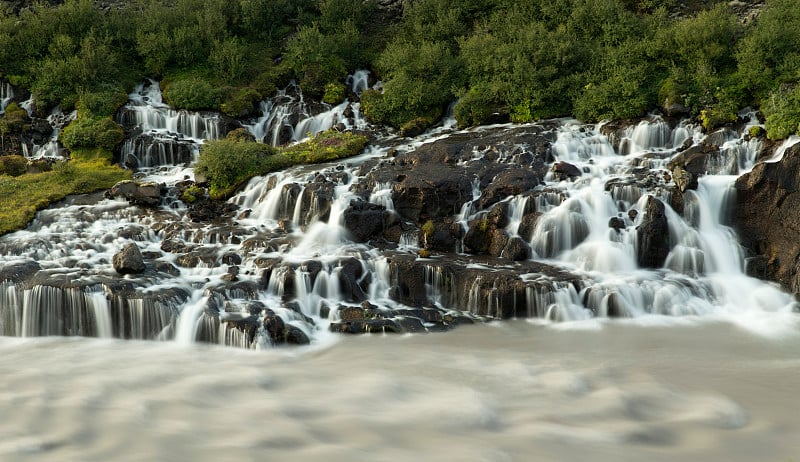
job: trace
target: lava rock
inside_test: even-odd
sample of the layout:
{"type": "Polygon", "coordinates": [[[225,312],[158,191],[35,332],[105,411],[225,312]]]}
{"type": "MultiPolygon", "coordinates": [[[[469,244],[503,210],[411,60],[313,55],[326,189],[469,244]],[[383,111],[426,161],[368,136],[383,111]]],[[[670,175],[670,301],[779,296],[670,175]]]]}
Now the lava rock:
{"type": "Polygon", "coordinates": [[[642,222],[637,228],[637,257],[639,266],[647,268],[658,268],[662,267],[669,253],[670,247],[668,226],[664,204],[653,196],[649,196],[645,208],[645,215],[642,222]]]}
{"type": "Polygon", "coordinates": [[[555,177],[560,181],[570,180],[581,176],[582,174],[581,170],[576,166],[572,164],[562,161],[560,161],[553,164],[552,169],[555,177]]]}
{"type": "Polygon", "coordinates": [[[361,201],[352,201],[343,214],[345,228],[348,229],[356,242],[366,242],[371,239],[379,236],[384,232],[388,213],[384,206],[361,201]]]}
{"type": "Polygon", "coordinates": [[[127,180],[118,183],[113,186],[109,193],[113,197],[122,196],[132,204],[147,207],[156,207],[161,204],[162,192],[164,189],[164,185],[153,183],[139,183],[131,180],[127,180]]]}
{"type": "Polygon", "coordinates": [[[145,266],[142,254],[138,246],[134,243],[129,243],[113,256],[112,263],[115,270],[121,275],[132,274],[142,274],[145,270],[145,266]]]}

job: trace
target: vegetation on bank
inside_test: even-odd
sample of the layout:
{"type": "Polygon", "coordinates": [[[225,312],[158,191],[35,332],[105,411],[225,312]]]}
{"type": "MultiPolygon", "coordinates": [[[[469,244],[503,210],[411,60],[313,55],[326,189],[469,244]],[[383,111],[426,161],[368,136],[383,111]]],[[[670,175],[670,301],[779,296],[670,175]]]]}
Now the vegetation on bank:
{"type": "MultiPolygon", "coordinates": [[[[7,171],[0,170],[0,235],[23,228],[34,218],[36,211],[41,209],[72,194],[82,194],[110,188],[119,181],[131,178],[131,172],[111,164],[111,153],[98,149],[72,151],[72,160],[59,162],[53,165],[51,170],[38,173],[20,173],[20,169],[14,171],[20,175],[13,176],[7,171]]],[[[0,156],[0,164],[8,166],[10,158],[19,158],[19,156],[0,156]]],[[[27,161],[22,166],[26,167],[27,161]]]]}
{"type": "Polygon", "coordinates": [[[258,101],[295,77],[307,95],[332,102],[341,101],[344,78],[356,68],[368,68],[384,82],[383,90],[366,92],[362,98],[364,114],[373,121],[397,126],[433,124],[456,99],[455,115],[462,127],[504,119],[521,122],[570,114],[587,121],[638,116],[660,106],[697,116],[708,129],[733,121],[739,107],[761,107],[768,118],[768,136],[776,139],[799,130],[795,88],[800,80],[800,12],[795,0],[768,0],[760,18],[744,26],[723,0],[622,0],[417,0],[405,3],[403,14],[388,14],[373,0],[129,0],[106,12],[89,0],[68,0],[57,7],[38,2],[16,14],[0,12],[0,77],[33,92],[41,112],[57,104],[67,109],[84,107],[97,119],[111,116],[135,82],[146,76],[160,79],[167,102],[178,108],[219,110],[238,117],[254,112],[258,101]]]}
{"type": "Polygon", "coordinates": [[[278,148],[253,141],[234,131],[224,140],[207,141],[203,146],[195,170],[195,175],[206,178],[209,188],[209,194],[212,199],[220,199],[227,198],[254,176],[263,175],[295,165],[325,162],[353,156],[362,152],[367,142],[367,137],[349,132],[340,132],[330,130],[318,134],[303,142],[285,147],[278,148]]]}

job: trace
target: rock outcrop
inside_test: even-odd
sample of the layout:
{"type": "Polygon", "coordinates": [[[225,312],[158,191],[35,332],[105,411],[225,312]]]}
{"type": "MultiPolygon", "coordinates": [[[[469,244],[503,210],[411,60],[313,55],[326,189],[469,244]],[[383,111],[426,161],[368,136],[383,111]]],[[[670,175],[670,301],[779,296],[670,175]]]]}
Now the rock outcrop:
{"type": "Polygon", "coordinates": [[[736,206],[733,218],[734,226],[739,233],[743,244],[756,259],[750,269],[752,275],[776,281],[791,292],[800,293],[800,211],[800,142],[785,150],[783,156],[779,161],[758,163],[750,172],[739,177],[735,184],[736,190],[736,206]]]}

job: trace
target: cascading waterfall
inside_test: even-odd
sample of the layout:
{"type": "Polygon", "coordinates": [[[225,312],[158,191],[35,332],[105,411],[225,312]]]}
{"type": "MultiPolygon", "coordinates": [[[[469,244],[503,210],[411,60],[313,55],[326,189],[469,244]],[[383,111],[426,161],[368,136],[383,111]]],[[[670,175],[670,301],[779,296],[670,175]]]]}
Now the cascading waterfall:
{"type": "MultiPolygon", "coordinates": [[[[337,165],[300,166],[251,180],[230,202],[243,211],[224,225],[189,223],[182,208],[165,203],[160,210],[146,211],[112,199],[42,211],[28,229],[0,238],[0,276],[28,271],[37,276],[24,284],[9,276],[0,286],[0,334],[10,336],[75,335],[175,341],[184,344],[200,341],[244,348],[266,348],[272,344],[318,342],[334,327],[344,332],[418,331],[435,328],[443,321],[472,322],[470,315],[525,316],[560,322],[581,321],[593,317],[680,315],[735,317],[754,312],[790,312],[795,305],[790,295],[744,274],[744,253],[727,221],[734,176],[752,169],[761,147],[758,141],[729,132],[716,135],[720,154],[709,156],[696,190],[683,191],[683,209],[679,214],[668,205],[677,192],[665,166],[675,154],[707,137],[688,121],[674,127],[656,116],[627,129],[617,151],[600,129],[565,119],[548,123],[550,162],[572,165],[570,176],[548,168],[543,185],[484,204],[487,184],[468,176],[463,200],[449,218],[465,232],[498,205],[508,210],[503,232],[531,247],[532,255],[518,264],[486,258],[473,261],[465,252],[463,232],[449,253],[418,257],[428,235],[409,222],[400,222],[394,244],[360,243],[347,228],[347,214],[353,204],[368,203],[370,211],[398,217],[397,179],[369,178],[370,166],[388,160],[387,153],[410,152],[433,140],[447,140],[453,133],[449,126],[401,144],[393,138],[337,165]],[[645,221],[650,198],[664,202],[670,245],[663,268],[642,269],[637,261],[638,229],[645,221]],[[139,276],[118,277],[111,265],[113,254],[127,242],[135,242],[147,257],[147,271],[139,276]],[[563,274],[543,274],[539,263],[563,274]]],[[[174,184],[192,170],[153,168],[193,164],[199,143],[225,135],[220,116],[171,110],[163,103],[157,81],[139,84],[117,120],[137,133],[122,146],[123,161],[142,170],[143,179],[174,184]]],[[[360,126],[357,103],[348,102],[312,111],[297,87],[289,87],[263,103],[263,116],[246,127],[258,138],[277,145],[342,123],[343,130],[360,126]]],[[[493,163],[520,163],[525,145],[495,150],[493,163]]],[[[458,169],[484,161],[485,152],[477,149],[447,168],[458,169]]],[[[354,95],[367,88],[368,74],[358,71],[347,82],[354,95]]],[[[493,127],[499,134],[518,126],[493,127]]]]}

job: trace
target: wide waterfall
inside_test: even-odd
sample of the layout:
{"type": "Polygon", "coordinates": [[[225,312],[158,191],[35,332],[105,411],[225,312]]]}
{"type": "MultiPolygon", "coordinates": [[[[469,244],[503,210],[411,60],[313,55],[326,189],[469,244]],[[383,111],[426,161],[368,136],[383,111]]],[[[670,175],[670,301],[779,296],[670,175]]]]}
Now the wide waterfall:
{"type": "MultiPolygon", "coordinates": [[[[262,103],[263,116],[240,124],[217,114],[171,110],[162,100],[157,81],[140,83],[116,119],[127,130],[119,162],[137,171],[137,180],[161,191],[160,204],[150,207],[100,193],[73,197],[39,212],[26,229],[0,237],[0,363],[9,392],[1,396],[0,460],[136,460],[180,453],[194,460],[251,458],[256,449],[302,460],[404,460],[412,457],[408,447],[426,445],[431,460],[578,460],[590,449],[598,460],[752,460],[752,454],[786,461],[799,426],[789,403],[800,383],[797,370],[800,318],[794,297],[773,284],[750,277],[749,257],[731,226],[735,180],[771,152],[747,132],[759,121],[752,117],[740,127],[707,134],[692,122],[652,116],[622,130],[563,119],[524,125],[497,125],[458,131],[450,122],[410,139],[380,132],[360,155],[335,163],[299,166],[253,179],[225,203],[181,201],[202,143],[242,126],[263,142],[284,145],[325,129],[368,129],[354,100],[331,106],[309,104],[294,85],[262,103]],[[132,242],[140,250],[146,269],[140,274],[118,274],[114,256],[132,242]],[[134,444],[145,452],[127,453],[134,444]]],[[[358,72],[347,81],[352,96],[367,88],[367,74],[358,72]]],[[[791,138],[766,162],[777,162],[798,139],[791,138]]],[[[69,116],[54,111],[53,127],[69,116]]]]}

